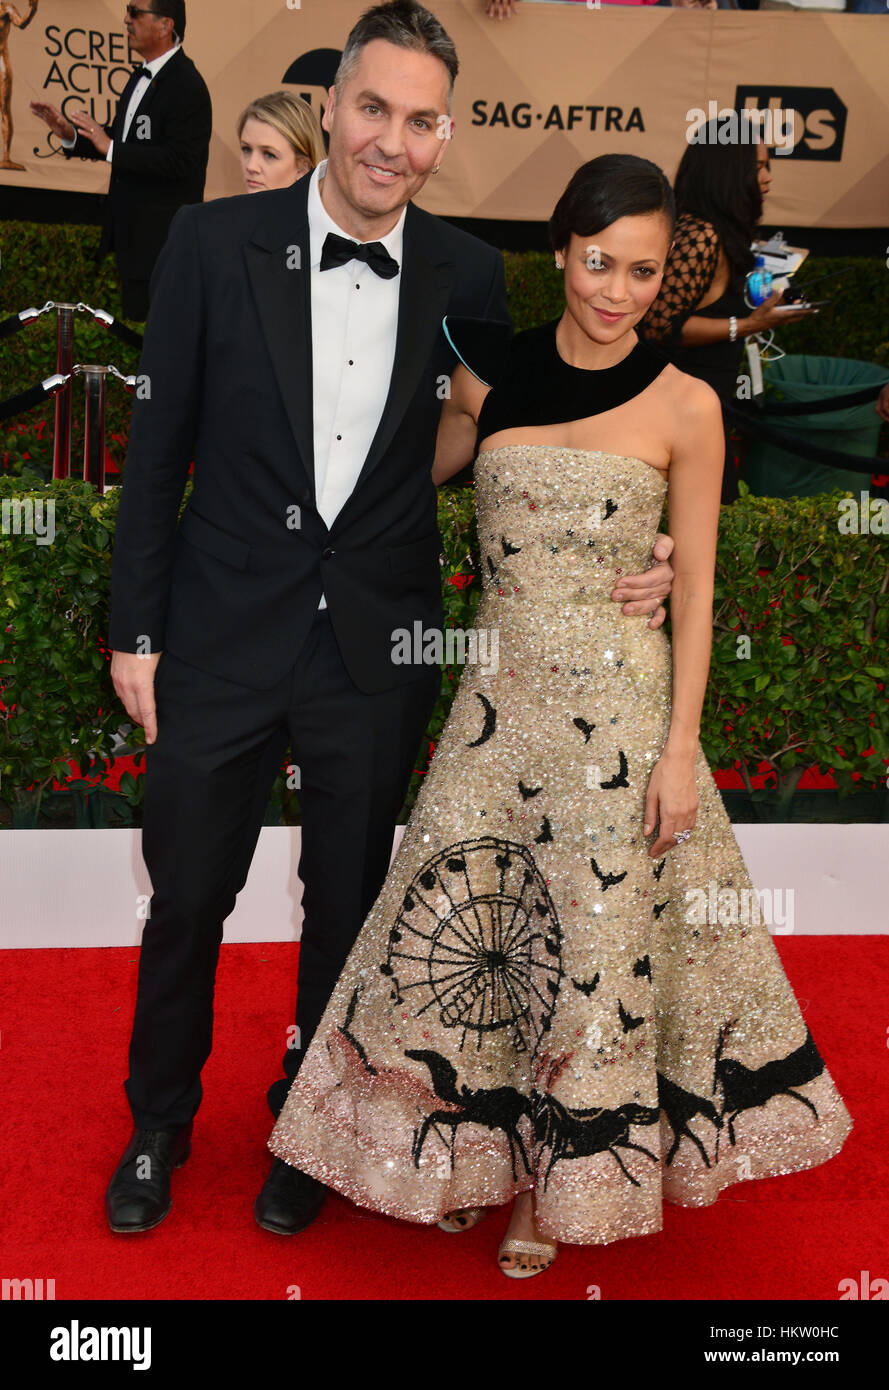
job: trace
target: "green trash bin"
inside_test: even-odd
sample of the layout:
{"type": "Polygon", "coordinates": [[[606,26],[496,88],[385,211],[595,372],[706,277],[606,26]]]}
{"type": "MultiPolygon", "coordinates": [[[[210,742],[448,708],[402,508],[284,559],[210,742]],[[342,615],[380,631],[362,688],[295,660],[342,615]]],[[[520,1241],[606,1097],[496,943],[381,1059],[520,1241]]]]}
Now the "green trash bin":
{"type": "MultiPolygon", "coordinates": [[[[856,493],[869,490],[872,470],[858,473],[812,461],[770,443],[747,435],[744,439],[740,475],[755,495],[780,497],[809,496],[840,488],[856,493]]],[[[887,368],[849,359],[797,354],[762,363],[763,381],[778,389],[782,400],[796,402],[815,401],[850,393],[868,386],[879,388],[889,380],[887,368]]],[[[773,427],[800,436],[818,446],[870,457],[876,454],[881,422],[872,403],[819,413],[794,415],[781,422],[769,422],[773,427]]]]}

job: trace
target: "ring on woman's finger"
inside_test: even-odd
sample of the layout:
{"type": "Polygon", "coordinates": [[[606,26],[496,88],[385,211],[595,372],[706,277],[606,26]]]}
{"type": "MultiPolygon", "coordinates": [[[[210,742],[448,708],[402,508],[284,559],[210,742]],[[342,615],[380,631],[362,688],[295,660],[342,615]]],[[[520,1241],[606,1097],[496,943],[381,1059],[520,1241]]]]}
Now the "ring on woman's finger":
{"type": "Polygon", "coordinates": [[[672,837],[677,843],[683,843],[687,841],[691,838],[691,830],[687,829],[682,831],[674,832],[672,837]]]}

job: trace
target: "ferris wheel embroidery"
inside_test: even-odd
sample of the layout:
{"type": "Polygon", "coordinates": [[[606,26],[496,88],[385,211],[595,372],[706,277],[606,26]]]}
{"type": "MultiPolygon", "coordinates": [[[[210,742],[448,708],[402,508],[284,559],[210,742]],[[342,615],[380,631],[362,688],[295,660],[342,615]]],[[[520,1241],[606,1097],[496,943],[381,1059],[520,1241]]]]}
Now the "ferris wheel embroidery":
{"type": "Polygon", "coordinates": [[[415,1018],[433,1011],[443,1027],[461,1030],[460,1050],[473,1038],[478,1051],[484,1034],[506,1029],[516,1051],[534,1053],[550,1027],[562,976],[560,925],[546,884],[527,846],[491,836],[455,843],[429,859],[413,878],[390,932],[386,962],[379,969],[391,979],[394,1006],[412,1005],[415,1018]]]}

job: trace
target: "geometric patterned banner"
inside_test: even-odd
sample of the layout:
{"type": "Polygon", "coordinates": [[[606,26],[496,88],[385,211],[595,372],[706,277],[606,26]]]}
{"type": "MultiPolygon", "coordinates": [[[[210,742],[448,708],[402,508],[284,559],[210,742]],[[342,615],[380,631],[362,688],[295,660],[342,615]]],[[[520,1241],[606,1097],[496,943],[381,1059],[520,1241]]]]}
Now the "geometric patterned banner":
{"type": "MultiPolygon", "coordinates": [[[[432,212],[454,216],[545,220],[577,165],[603,152],[632,152],[655,160],[672,179],[694,123],[726,107],[745,105],[776,113],[772,139],[791,148],[773,159],[766,220],[773,225],[849,228],[889,226],[889,24],[883,16],[802,12],[705,12],[651,7],[523,6],[517,17],[502,23],[486,19],[480,0],[431,0],[430,6],[456,42],[460,65],[453,102],[456,131],[438,177],[428,181],[417,202],[432,212]]],[[[236,117],[251,99],[281,87],[291,87],[321,111],[346,34],[368,4],[364,0],[191,0],[185,47],[208,83],[213,102],[214,126],[205,198],[243,193],[237,156],[236,117]]],[[[4,49],[13,84],[8,106],[14,129],[10,161],[23,169],[0,169],[0,184],[104,193],[108,179],[107,164],[63,159],[54,136],[29,111],[30,100],[47,100],[67,112],[86,107],[101,124],[110,119],[131,63],[119,0],[41,0],[27,29],[10,23],[13,5],[0,8],[0,68],[4,49]]],[[[30,0],[17,0],[19,16],[26,17],[30,0]]]]}

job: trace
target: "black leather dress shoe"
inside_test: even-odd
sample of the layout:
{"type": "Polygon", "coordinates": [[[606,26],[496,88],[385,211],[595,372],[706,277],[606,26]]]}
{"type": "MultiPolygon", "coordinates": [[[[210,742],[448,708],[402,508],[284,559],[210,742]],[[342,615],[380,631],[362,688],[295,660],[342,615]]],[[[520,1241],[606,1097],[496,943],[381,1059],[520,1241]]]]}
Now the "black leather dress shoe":
{"type": "Polygon", "coordinates": [[[328,1191],[324,1184],[276,1157],[273,1161],[268,1177],[254,1205],[255,1220],[263,1229],[283,1235],[295,1234],[306,1228],[318,1216],[328,1191]]]}
{"type": "Polygon", "coordinates": [[[111,1231],[118,1233],[142,1232],[157,1226],[167,1215],[171,1207],[170,1185],[172,1171],[185,1163],[190,1154],[193,1121],[175,1131],[135,1129],[106,1192],[106,1212],[111,1231]]]}

